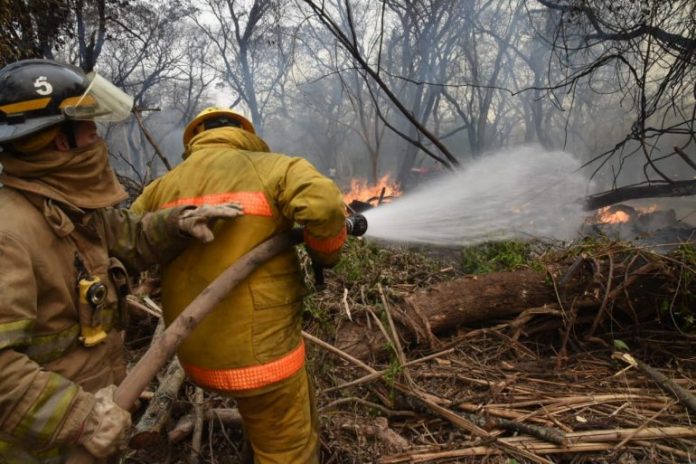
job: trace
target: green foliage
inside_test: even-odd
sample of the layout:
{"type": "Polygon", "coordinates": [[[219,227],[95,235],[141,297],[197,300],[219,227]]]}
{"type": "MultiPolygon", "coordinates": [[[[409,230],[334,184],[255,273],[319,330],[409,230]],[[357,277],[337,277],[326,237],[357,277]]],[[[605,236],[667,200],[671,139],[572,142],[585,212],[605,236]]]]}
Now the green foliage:
{"type": "Polygon", "coordinates": [[[696,327],[696,314],[694,310],[696,307],[696,246],[692,244],[681,244],[671,255],[675,268],[673,272],[677,281],[673,283],[666,298],[662,299],[659,303],[659,310],[661,315],[669,317],[676,326],[683,330],[690,330],[696,327]]]}
{"type": "Polygon", "coordinates": [[[384,376],[385,381],[390,388],[394,388],[393,387],[395,383],[402,371],[402,367],[395,357],[391,359],[384,376]]]}
{"type": "Polygon", "coordinates": [[[442,265],[439,260],[420,253],[403,249],[381,248],[373,243],[351,237],[343,252],[340,262],[333,270],[337,277],[347,286],[358,284],[365,284],[372,286],[379,282],[386,286],[394,282],[403,283],[417,283],[421,277],[435,273],[442,265]]]}
{"type": "Polygon", "coordinates": [[[512,270],[524,267],[535,267],[542,265],[531,258],[531,246],[527,243],[512,241],[504,241],[502,242],[490,242],[479,245],[464,248],[461,253],[461,265],[463,272],[471,274],[481,274],[500,271],[512,270]]]}
{"type": "Polygon", "coordinates": [[[621,351],[630,351],[630,350],[627,344],[623,341],[618,339],[614,339],[613,341],[613,345],[616,350],[621,351]]]}
{"type": "Polygon", "coordinates": [[[356,240],[351,238],[349,239],[350,245],[345,247],[340,261],[334,270],[339,277],[350,283],[357,282],[367,270],[374,267],[376,261],[380,261],[380,250],[373,246],[356,240]]]}
{"type": "Polygon", "coordinates": [[[305,319],[311,319],[318,322],[323,326],[331,322],[331,317],[325,309],[322,309],[314,298],[309,297],[304,300],[303,310],[305,319]]]}
{"type": "Polygon", "coordinates": [[[51,57],[53,50],[63,46],[66,38],[72,30],[72,22],[70,6],[68,0],[0,0],[0,67],[19,59],[43,57],[51,57]]]}
{"type": "Polygon", "coordinates": [[[696,245],[692,244],[682,244],[676,249],[675,254],[677,258],[684,266],[685,273],[684,276],[685,282],[687,286],[693,282],[696,275],[694,270],[696,267],[696,245]]]}

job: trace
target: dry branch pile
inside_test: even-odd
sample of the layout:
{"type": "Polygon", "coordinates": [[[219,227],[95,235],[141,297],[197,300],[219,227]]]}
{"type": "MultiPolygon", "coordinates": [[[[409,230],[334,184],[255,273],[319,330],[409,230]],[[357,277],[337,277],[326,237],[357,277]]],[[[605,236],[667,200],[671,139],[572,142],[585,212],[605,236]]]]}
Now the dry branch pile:
{"type": "MultiPolygon", "coordinates": [[[[696,410],[696,383],[695,335],[688,334],[696,290],[696,255],[691,247],[683,247],[671,256],[661,256],[615,243],[593,243],[553,252],[537,251],[533,264],[515,270],[463,276],[456,256],[444,261],[409,251],[381,249],[353,241],[342,265],[327,275],[327,288],[307,298],[306,325],[310,366],[315,379],[322,430],[322,463],[472,462],[571,462],[668,463],[696,461],[696,430],[690,418],[696,410]]],[[[243,462],[241,424],[232,401],[205,394],[203,403],[186,381],[177,394],[171,392],[172,379],[161,379],[168,402],[151,391],[137,414],[150,421],[137,427],[157,447],[131,452],[127,462],[243,462]],[[168,423],[155,420],[146,405],[168,404],[154,412],[169,419],[168,423]]],[[[146,346],[154,318],[141,319],[141,339],[131,342],[135,358],[146,346]]],[[[143,291],[156,297],[156,284],[143,291]]]]}

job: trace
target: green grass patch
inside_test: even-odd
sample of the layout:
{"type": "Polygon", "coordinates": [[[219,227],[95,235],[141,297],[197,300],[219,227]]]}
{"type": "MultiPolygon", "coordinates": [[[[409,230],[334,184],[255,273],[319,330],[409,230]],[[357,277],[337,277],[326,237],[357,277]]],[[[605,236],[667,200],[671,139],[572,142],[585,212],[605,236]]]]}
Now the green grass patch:
{"type": "Polygon", "coordinates": [[[513,241],[504,241],[502,242],[489,242],[478,245],[463,248],[461,252],[461,270],[468,274],[483,274],[492,272],[507,271],[527,267],[543,269],[541,265],[537,260],[532,257],[532,247],[529,243],[513,241]]]}

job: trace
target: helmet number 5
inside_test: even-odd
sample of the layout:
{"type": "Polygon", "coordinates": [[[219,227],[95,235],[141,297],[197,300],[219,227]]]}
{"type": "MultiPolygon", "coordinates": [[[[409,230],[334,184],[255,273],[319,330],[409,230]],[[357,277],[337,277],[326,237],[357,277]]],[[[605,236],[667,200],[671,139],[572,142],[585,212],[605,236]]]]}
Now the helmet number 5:
{"type": "Polygon", "coordinates": [[[47,80],[47,76],[40,76],[35,80],[33,84],[36,89],[36,92],[40,95],[44,96],[49,95],[53,92],[53,88],[51,84],[47,80]]]}

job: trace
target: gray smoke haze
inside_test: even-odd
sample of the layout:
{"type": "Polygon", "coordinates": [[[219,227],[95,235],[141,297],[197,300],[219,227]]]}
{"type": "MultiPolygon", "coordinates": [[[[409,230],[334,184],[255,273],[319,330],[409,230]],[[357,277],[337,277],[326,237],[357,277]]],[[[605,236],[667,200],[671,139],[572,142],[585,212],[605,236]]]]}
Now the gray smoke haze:
{"type": "Polygon", "coordinates": [[[487,156],[455,173],[444,176],[388,204],[367,211],[368,230],[366,236],[391,241],[440,245],[469,245],[492,240],[541,238],[539,239],[568,240],[575,238],[587,212],[583,212],[582,201],[589,181],[578,170],[581,163],[568,153],[559,151],[548,152],[536,147],[523,147],[487,156]]]}

